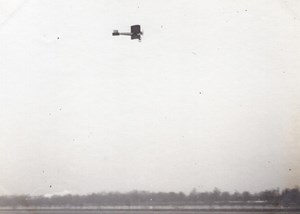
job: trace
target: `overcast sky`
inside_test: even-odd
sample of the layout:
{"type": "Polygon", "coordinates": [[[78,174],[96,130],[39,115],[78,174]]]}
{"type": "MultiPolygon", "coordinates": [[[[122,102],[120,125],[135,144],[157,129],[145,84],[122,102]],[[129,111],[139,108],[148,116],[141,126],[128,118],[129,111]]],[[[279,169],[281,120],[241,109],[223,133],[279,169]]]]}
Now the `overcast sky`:
{"type": "Polygon", "coordinates": [[[271,188],[284,188],[299,185],[300,170],[300,40],[300,2],[295,0],[241,0],[211,1],[189,0],[153,1],[129,0],[0,0],[0,194],[50,194],[64,192],[84,194],[93,192],[142,190],[157,191],[183,191],[187,193],[196,187],[198,191],[207,191],[217,187],[225,191],[259,191],[271,188]],[[128,37],[114,37],[110,34],[115,29],[127,32],[132,24],[140,24],[145,32],[141,43],[128,37]]]}

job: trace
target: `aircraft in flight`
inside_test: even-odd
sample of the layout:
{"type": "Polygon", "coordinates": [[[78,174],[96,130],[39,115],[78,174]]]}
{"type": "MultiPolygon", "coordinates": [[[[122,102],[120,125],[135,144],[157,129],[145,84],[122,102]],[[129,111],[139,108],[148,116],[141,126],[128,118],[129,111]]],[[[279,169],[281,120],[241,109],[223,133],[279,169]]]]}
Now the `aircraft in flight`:
{"type": "Polygon", "coordinates": [[[134,39],[139,39],[140,42],[141,40],[141,36],[143,35],[143,31],[142,33],[140,25],[133,25],[132,24],[130,33],[124,33],[117,31],[119,30],[114,30],[112,34],[114,36],[124,35],[131,36],[132,41],[134,39]]]}

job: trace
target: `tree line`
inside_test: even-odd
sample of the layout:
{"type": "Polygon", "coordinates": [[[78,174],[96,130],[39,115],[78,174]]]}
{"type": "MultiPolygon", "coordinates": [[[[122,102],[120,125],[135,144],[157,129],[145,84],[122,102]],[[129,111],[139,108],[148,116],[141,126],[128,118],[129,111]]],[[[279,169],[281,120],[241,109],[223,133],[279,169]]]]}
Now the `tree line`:
{"type": "Polygon", "coordinates": [[[290,188],[292,189],[287,188],[281,191],[279,189],[267,190],[256,193],[251,193],[247,191],[230,193],[231,192],[222,191],[216,188],[212,191],[208,192],[198,192],[195,188],[188,194],[181,192],[159,192],[137,191],[133,191],[125,193],[115,192],[109,192],[95,193],[84,195],[76,195],[72,194],[62,195],[54,195],[50,197],[42,196],[18,195],[0,196],[0,207],[16,207],[20,206],[25,207],[63,207],[70,206],[75,207],[96,206],[175,206],[198,205],[260,205],[294,206],[300,206],[300,192],[298,187],[290,188]]]}

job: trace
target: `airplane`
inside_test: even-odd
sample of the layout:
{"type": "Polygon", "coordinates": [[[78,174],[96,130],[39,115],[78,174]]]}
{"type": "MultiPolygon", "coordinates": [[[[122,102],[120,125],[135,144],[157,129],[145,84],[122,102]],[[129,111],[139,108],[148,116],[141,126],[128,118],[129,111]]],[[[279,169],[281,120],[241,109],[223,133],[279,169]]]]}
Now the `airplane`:
{"type": "Polygon", "coordinates": [[[141,40],[141,35],[143,35],[143,32],[141,32],[141,28],[140,25],[135,25],[131,26],[131,32],[129,33],[122,33],[117,30],[114,30],[112,34],[114,36],[124,35],[131,36],[131,40],[135,39],[139,39],[140,42],[141,40]]]}

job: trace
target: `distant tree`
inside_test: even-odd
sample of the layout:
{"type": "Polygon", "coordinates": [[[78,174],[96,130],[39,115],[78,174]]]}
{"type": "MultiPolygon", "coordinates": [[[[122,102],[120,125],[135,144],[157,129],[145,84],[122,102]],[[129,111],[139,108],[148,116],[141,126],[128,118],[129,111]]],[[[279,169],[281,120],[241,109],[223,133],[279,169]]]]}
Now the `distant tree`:
{"type": "Polygon", "coordinates": [[[214,189],[211,195],[211,199],[213,202],[220,201],[221,197],[221,192],[218,188],[214,188],[214,189]]]}
{"type": "Polygon", "coordinates": [[[189,201],[194,202],[198,201],[198,193],[196,188],[193,188],[191,192],[190,193],[188,199],[189,197],[189,201]]]}
{"type": "Polygon", "coordinates": [[[282,204],[285,206],[296,205],[300,205],[300,192],[298,187],[294,187],[296,188],[290,189],[286,188],[288,189],[283,190],[281,198],[282,198],[282,204]]]}
{"type": "Polygon", "coordinates": [[[3,206],[16,207],[21,206],[25,207],[32,206],[42,206],[46,207],[57,206],[116,206],[149,205],[190,205],[205,204],[212,205],[216,203],[219,204],[231,204],[231,205],[247,203],[258,201],[264,201],[265,204],[270,204],[277,205],[281,203],[285,206],[300,206],[300,195],[299,186],[291,189],[284,189],[281,193],[279,189],[270,190],[266,190],[258,193],[252,194],[246,191],[241,193],[237,192],[231,194],[228,192],[223,192],[216,188],[210,192],[198,192],[195,188],[187,195],[181,192],[160,192],[134,191],[125,193],[115,192],[108,192],[94,193],[86,195],[70,195],[72,194],[61,196],[55,195],[51,197],[37,196],[34,197],[26,195],[0,196],[0,206],[5,207],[3,206]]]}
{"type": "Polygon", "coordinates": [[[275,204],[278,203],[280,196],[279,190],[278,189],[276,190],[266,190],[260,193],[259,195],[259,199],[266,202],[275,204]]]}
{"type": "Polygon", "coordinates": [[[231,197],[231,200],[234,201],[241,201],[242,199],[242,197],[240,193],[236,191],[236,193],[235,191],[231,197]]]}
{"type": "Polygon", "coordinates": [[[222,192],[220,196],[221,201],[226,202],[228,202],[230,199],[230,193],[228,192],[222,192]]]}
{"type": "Polygon", "coordinates": [[[251,200],[251,195],[248,191],[244,191],[242,194],[242,200],[245,202],[247,202],[251,200]]]}

